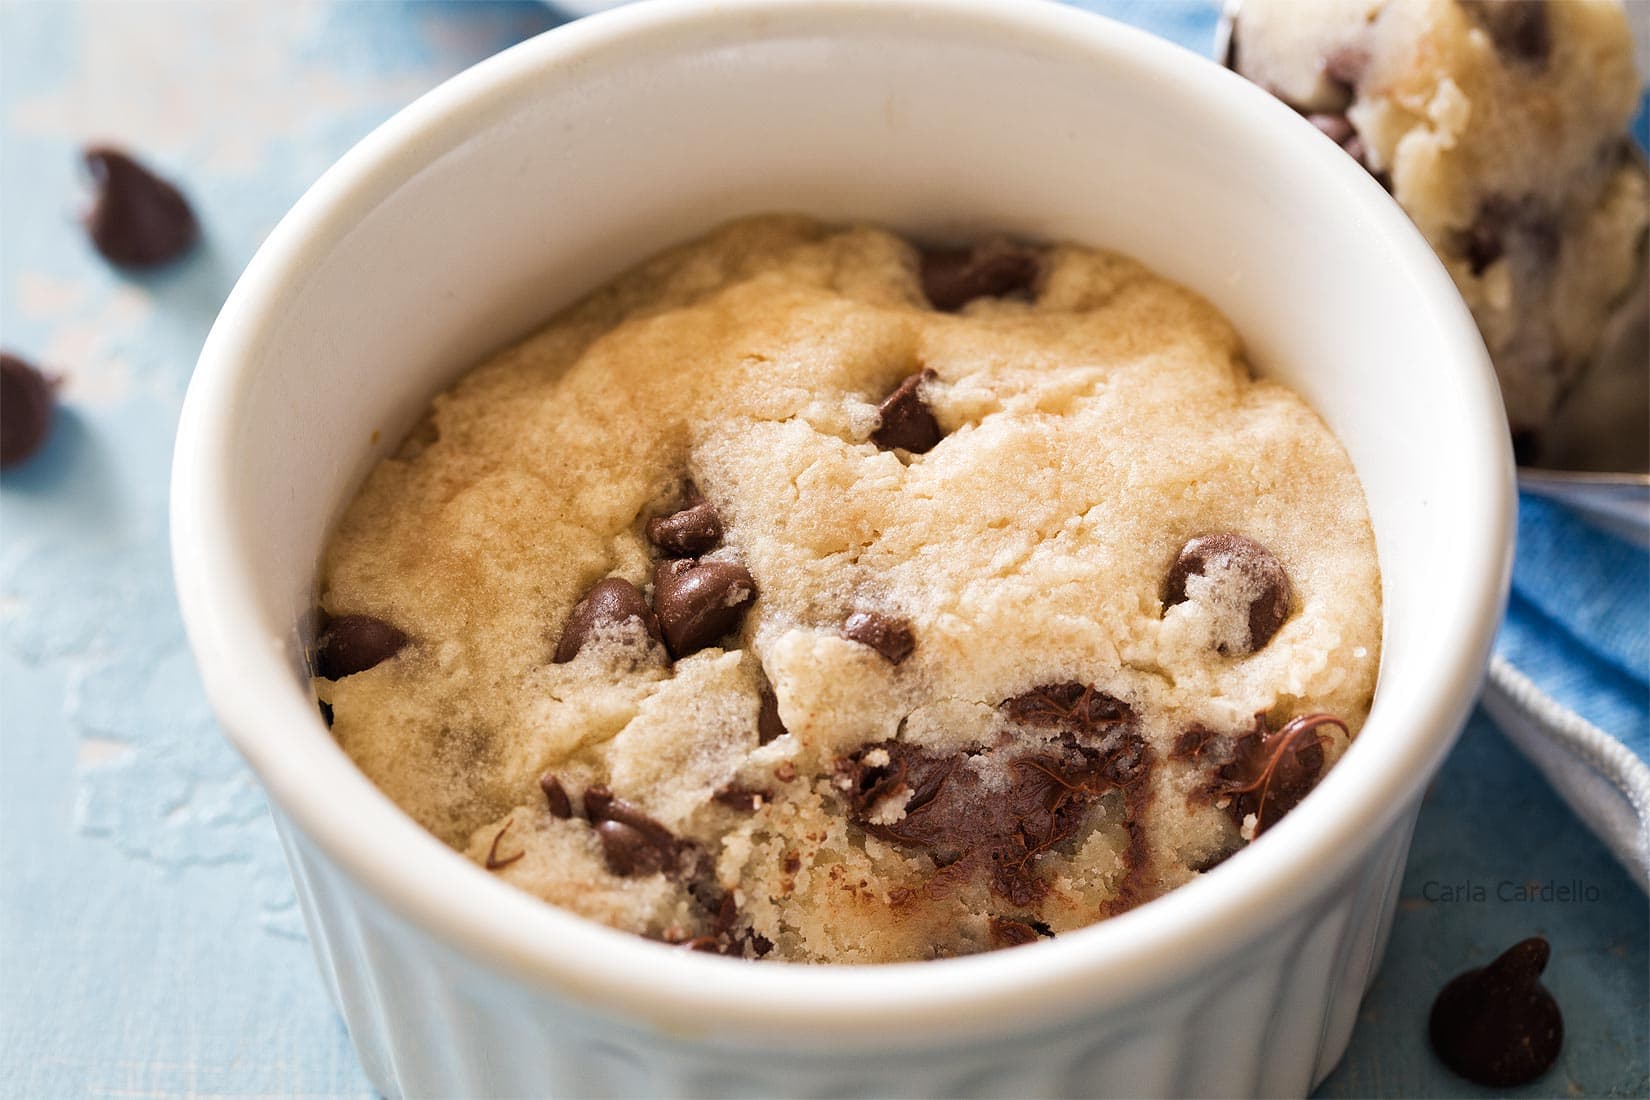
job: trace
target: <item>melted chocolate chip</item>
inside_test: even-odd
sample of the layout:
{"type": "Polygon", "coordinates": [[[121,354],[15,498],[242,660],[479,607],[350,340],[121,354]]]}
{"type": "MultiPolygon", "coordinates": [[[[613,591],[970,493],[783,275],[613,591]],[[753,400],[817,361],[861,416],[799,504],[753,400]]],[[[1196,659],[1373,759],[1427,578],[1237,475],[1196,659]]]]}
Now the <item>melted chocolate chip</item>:
{"type": "Polygon", "coordinates": [[[1483,27],[1502,56],[1539,67],[1545,64],[1552,52],[1552,36],[1545,0],[1462,0],[1462,7],[1483,27]]]}
{"type": "Polygon", "coordinates": [[[610,577],[596,583],[573,609],[565,625],[554,656],[554,663],[569,663],[598,630],[636,619],[641,621],[649,637],[658,641],[661,637],[660,624],[637,587],[624,578],[610,577]]]}
{"type": "Polygon", "coordinates": [[[696,557],[710,551],[721,541],[724,531],[719,515],[711,502],[700,499],[681,510],[669,515],[651,518],[646,525],[647,537],[666,554],[675,557],[696,557]]]}
{"type": "Polygon", "coordinates": [[[1026,920],[1003,917],[991,917],[989,924],[993,946],[999,948],[1018,946],[1034,942],[1040,938],[1054,939],[1055,934],[1047,923],[1039,920],[1026,920]]]}
{"type": "Polygon", "coordinates": [[[1293,600],[1291,583],[1282,565],[1262,544],[1236,534],[1214,534],[1193,539],[1184,546],[1165,578],[1162,599],[1165,610],[1187,600],[1187,578],[1218,570],[1219,579],[1215,599],[1224,603],[1223,597],[1247,598],[1247,641],[1229,638],[1217,642],[1217,651],[1224,655],[1241,655],[1257,651],[1268,643],[1289,616],[1293,600]]]}
{"type": "Polygon", "coordinates": [[[666,865],[664,855],[641,831],[620,821],[607,820],[596,823],[595,828],[608,867],[615,874],[621,876],[643,876],[661,872],[666,865]]]}
{"type": "Polygon", "coordinates": [[[788,733],[780,715],[776,696],[770,688],[765,688],[761,693],[757,724],[759,744],[765,745],[788,733]]]}
{"type": "Polygon", "coordinates": [[[91,147],[84,152],[84,161],[95,187],[95,197],[85,220],[89,236],[100,253],[113,264],[128,267],[153,267],[173,261],[189,250],[199,236],[198,224],[188,202],[179,191],[124,152],[106,147],[91,147]]]}
{"type": "Polygon", "coordinates": [[[1563,1019],[1555,999],[1539,980],[1551,952],[1547,940],[1536,936],[1516,944],[1484,968],[1467,971],[1449,982],[1437,996],[1430,1015],[1429,1032],[1432,1048],[1452,1071],[1478,1084],[1497,1089],[1513,1088],[1536,1080],[1555,1063],[1563,1043],[1563,1019]]]}
{"type": "Polygon", "coordinates": [[[880,426],[871,433],[871,440],[882,450],[902,449],[919,454],[931,450],[943,436],[940,426],[920,393],[922,386],[937,377],[932,370],[924,370],[908,376],[879,406],[880,426]]]}
{"type": "Polygon", "coordinates": [[[1091,738],[1103,735],[1118,725],[1132,718],[1132,711],[1125,703],[1088,685],[1076,681],[1044,685],[1004,701],[999,706],[1011,719],[1024,725],[1057,729],[1076,735],[1091,738]]]}
{"type": "Polygon", "coordinates": [[[1225,735],[1197,726],[1178,736],[1169,758],[1206,763],[1213,768],[1205,795],[1222,807],[1239,828],[1253,814],[1253,836],[1258,836],[1288,813],[1315,787],[1323,772],[1325,759],[1319,727],[1332,724],[1346,730],[1345,722],[1329,714],[1317,713],[1294,717],[1277,731],[1270,731],[1264,715],[1257,715],[1253,728],[1235,735],[1225,735]]]}
{"type": "Polygon", "coordinates": [[[1111,739],[1105,749],[1081,745],[1070,734],[1031,749],[1011,746],[942,755],[908,743],[889,741],[863,747],[840,763],[850,819],[872,835],[928,854],[937,867],[979,866],[988,870],[992,890],[1017,905],[1030,905],[1047,889],[1035,874],[1038,857],[1077,835],[1093,802],[1108,791],[1137,785],[1149,767],[1149,750],[1132,728],[1111,739]]]}
{"type": "Polygon", "coordinates": [[[549,811],[557,819],[570,819],[573,813],[571,802],[562,784],[554,774],[547,772],[539,778],[539,785],[546,798],[549,811]]]}
{"type": "Polygon", "coordinates": [[[935,310],[956,311],[975,299],[1031,292],[1041,273],[1041,261],[1038,253],[1030,248],[999,239],[964,249],[924,249],[920,257],[920,275],[924,293],[935,310]]]}
{"type": "Polygon", "coordinates": [[[898,665],[908,657],[915,647],[914,635],[907,621],[883,615],[877,612],[857,611],[847,616],[842,629],[843,637],[871,648],[893,664],[898,665]]]}
{"type": "Polygon", "coordinates": [[[410,641],[401,630],[375,617],[364,615],[345,615],[329,620],[317,639],[314,659],[316,674],[328,680],[337,680],[372,668],[397,654],[410,641]]]}
{"type": "Polygon", "coordinates": [[[589,787],[584,796],[585,813],[594,826],[610,870],[621,876],[647,875],[669,870],[677,873],[690,860],[682,859],[686,849],[667,828],[630,803],[615,797],[604,787],[589,787]]]}
{"type": "Polygon", "coordinates": [[[678,560],[661,561],[656,567],[654,577],[654,605],[668,647],[673,656],[680,658],[711,645],[736,630],[757,593],[754,582],[746,567],[734,562],[678,560]]]}
{"type": "Polygon", "coordinates": [[[525,849],[507,857],[499,857],[499,850],[500,842],[513,823],[512,819],[506,822],[493,837],[488,853],[485,859],[485,868],[490,871],[506,867],[524,858],[526,854],[525,849]]]}
{"type": "Polygon", "coordinates": [[[55,409],[53,381],[25,360],[9,353],[0,353],[0,468],[10,468],[20,464],[39,451],[49,435],[55,409]]]}

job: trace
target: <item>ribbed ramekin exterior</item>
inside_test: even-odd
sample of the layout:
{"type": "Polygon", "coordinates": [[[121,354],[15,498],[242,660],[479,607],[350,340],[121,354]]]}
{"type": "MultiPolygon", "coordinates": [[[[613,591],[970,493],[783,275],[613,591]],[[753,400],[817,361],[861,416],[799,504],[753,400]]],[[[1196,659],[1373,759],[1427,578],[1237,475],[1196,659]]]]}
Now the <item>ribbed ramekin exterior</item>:
{"type": "Polygon", "coordinates": [[[1081,1012],[1031,1031],[1007,1026],[1001,1038],[952,1046],[901,1044],[892,1036],[887,1049],[846,1051],[800,1039],[788,1045],[665,1035],[636,1022],[601,1018],[573,1001],[482,967],[408,923],[343,874],[277,808],[274,812],[322,974],[374,1086],[388,1097],[818,1096],[1060,1097],[1303,1096],[1333,1068],[1347,1046],[1359,1005],[1384,950],[1419,803],[1407,808],[1327,894],[1296,910],[1279,913],[1274,931],[1258,943],[1240,945],[1189,981],[1100,1011],[1081,1012]]]}

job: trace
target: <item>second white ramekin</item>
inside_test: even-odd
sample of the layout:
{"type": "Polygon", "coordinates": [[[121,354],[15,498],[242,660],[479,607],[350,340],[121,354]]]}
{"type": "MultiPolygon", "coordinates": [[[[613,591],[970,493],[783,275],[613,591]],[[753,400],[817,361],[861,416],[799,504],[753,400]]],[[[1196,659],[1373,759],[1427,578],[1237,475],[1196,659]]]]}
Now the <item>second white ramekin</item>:
{"type": "Polygon", "coordinates": [[[269,793],[325,976],[375,1085],[389,1095],[1304,1094],[1338,1059],[1382,947],[1420,794],[1471,706],[1505,596],[1512,515],[1511,465],[1498,393],[1473,323],[1425,243],[1363,170],[1263,92],[1172,45],[1090,15],[1021,0],[659,0],[582,21],[519,46],[454,79],[392,119],[331,170],[276,229],[234,291],[202,354],[180,425],[173,489],[174,562],[186,623],[216,714],[269,793]],[[1260,369],[1300,390],[1345,442],[1365,487],[1384,573],[1385,651],[1375,706],[1359,740],[1315,793],[1260,842],[1193,884],[1131,913],[1055,941],[971,958],[865,969],[751,964],[681,952],[585,922],[505,886],[425,834],[351,766],[316,715],[302,656],[320,547],[359,480],[454,374],[641,257],[737,215],[776,208],[881,222],[921,236],[1007,232],[1118,248],[1204,293],[1238,325],[1260,369]]]}

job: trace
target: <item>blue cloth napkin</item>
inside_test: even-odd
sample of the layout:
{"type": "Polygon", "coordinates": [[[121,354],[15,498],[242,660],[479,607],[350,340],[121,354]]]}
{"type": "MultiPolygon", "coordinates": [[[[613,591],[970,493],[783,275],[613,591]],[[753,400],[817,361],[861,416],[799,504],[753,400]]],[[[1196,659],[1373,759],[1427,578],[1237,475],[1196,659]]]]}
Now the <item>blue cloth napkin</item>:
{"type": "Polygon", "coordinates": [[[1483,702],[1499,726],[1537,764],[1578,815],[1599,834],[1642,886],[1650,890],[1650,552],[1589,525],[1560,504],[1526,494],[1521,498],[1512,592],[1483,702]]]}

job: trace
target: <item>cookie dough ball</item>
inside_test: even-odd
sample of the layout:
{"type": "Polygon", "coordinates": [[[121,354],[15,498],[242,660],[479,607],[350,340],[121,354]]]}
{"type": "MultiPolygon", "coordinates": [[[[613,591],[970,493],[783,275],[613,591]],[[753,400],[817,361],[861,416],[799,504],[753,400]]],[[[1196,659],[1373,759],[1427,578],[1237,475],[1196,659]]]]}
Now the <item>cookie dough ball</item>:
{"type": "Polygon", "coordinates": [[[1615,0],[1244,0],[1235,27],[1230,65],[1302,112],[1385,183],[1443,260],[1479,324],[1499,374],[1511,426],[1527,457],[1532,457],[1556,409],[1583,381],[1613,315],[1628,307],[1635,276],[1643,263],[1650,193],[1643,161],[1626,133],[1641,89],[1623,5],[1615,0]]]}

